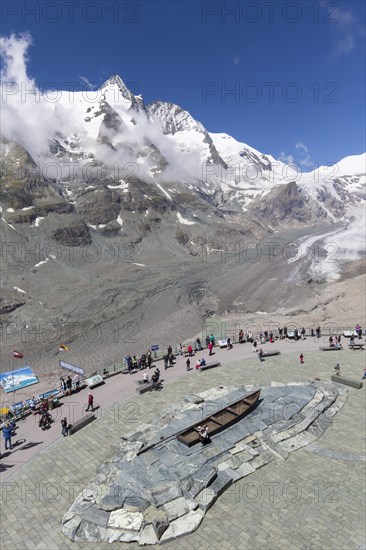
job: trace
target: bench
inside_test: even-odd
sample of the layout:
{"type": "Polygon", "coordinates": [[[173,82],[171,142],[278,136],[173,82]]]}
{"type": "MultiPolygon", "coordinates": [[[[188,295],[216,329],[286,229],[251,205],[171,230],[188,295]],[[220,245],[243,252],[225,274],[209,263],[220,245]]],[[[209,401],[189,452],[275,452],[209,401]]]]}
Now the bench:
{"type": "Polygon", "coordinates": [[[349,379],[346,378],[340,375],[332,375],[331,378],[332,381],[338,383],[346,385],[353,387],[357,389],[361,389],[362,387],[362,382],[356,381],[349,379]]]}
{"type": "Polygon", "coordinates": [[[270,350],[268,351],[264,351],[262,355],[262,357],[268,357],[278,355],[279,355],[282,353],[278,350],[270,350]]]}
{"type": "Polygon", "coordinates": [[[151,380],[150,382],[139,384],[137,388],[136,387],[136,392],[138,392],[140,394],[144,393],[151,390],[153,386],[153,382],[151,380]]]}
{"type": "Polygon", "coordinates": [[[78,431],[96,419],[96,415],[93,413],[91,413],[79,419],[72,424],[69,430],[69,435],[71,435],[78,431]]]}
{"type": "Polygon", "coordinates": [[[221,363],[219,362],[213,362],[209,363],[205,364],[207,365],[199,366],[197,369],[197,370],[202,371],[208,369],[217,367],[221,365],[221,363]]]}
{"type": "Polygon", "coordinates": [[[343,347],[342,346],[338,347],[332,346],[322,346],[318,348],[320,349],[318,350],[323,351],[338,351],[343,349],[343,347]]]}
{"type": "Polygon", "coordinates": [[[364,350],[364,345],[366,344],[350,344],[348,345],[349,349],[354,350],[364,350]]]}

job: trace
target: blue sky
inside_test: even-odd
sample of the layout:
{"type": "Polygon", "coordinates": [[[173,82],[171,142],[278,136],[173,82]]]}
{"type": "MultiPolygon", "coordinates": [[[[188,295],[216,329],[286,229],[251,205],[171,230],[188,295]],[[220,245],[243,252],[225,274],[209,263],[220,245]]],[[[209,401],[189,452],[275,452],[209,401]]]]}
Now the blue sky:
{"type": "Polygon", "coordinates": [[[2,36],[27,32],[32,37],[32,45],[28,51],[28,73],[42,89],[52,83],[63,90],[68,82],[76,82],[79,89],[100,85],[113,74],[118,74],[135,93],[141,93],[146,103],[158,99],[173,102],[186,109],[210,131],[227,133],[261,151],[283,160],[294,160],[306,170],[318,164],[333,163],[348,155],[365,152],[365,3],[360,1],[335,2],[319,1],[245,1],[239,2],[193,1],[71,1],[18,1],[3,0],[1,15],[2,36]]]}

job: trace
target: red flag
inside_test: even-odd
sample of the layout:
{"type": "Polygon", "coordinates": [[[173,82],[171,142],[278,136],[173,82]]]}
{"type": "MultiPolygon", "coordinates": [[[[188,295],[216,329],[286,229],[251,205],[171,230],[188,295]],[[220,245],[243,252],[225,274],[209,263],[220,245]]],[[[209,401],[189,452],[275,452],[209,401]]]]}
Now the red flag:
{"type": "Polygon", "coordinates": [[[23,354],[15,350],[13,350],[13,358],[17,358],[21,359],[23,358],[23,354]]]}

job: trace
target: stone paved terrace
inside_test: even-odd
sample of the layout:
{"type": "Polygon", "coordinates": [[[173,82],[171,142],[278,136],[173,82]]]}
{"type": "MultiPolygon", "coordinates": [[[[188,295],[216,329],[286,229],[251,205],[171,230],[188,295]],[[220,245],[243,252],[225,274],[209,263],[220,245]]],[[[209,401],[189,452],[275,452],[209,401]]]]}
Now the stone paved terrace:
{"type": "MultiPolygon", "coordinates": [[[[280,549],[288,547],[296,549],[365,549],[365,386],[360,390],[348,388],[349,395],[346,404],[334,419],[334,423],[314,445],[292,453],[286,461],[278,460],[231,486],[207,513],[199,529],[191,535],[164,545],[167,549],[184,550],[205,549],[280,549]]],[[[318,378],[329,380],[336,362],[340,362],[344,376],[359,380],[365,365],[365,353],[345,351],[341,355],[307,350],[305,365],[299,365],[298,351],[271,358],[262,363],[255,357],[232,361],[228,352],[226,362],[221,367],[201,373],[192,371],[166,383],[163,390],[129,398],[104,411],[101,418],[71,437],[59,439],[1,484],[1,550],[91,548],[91,544],[73,543],[61,534],[61,519],[77,495],[94,476],[97,466],[114,452],[113,442],[126,432],[137,431],[140,420],[145,422],[188,393],[194,393],[223,384],[269,384],[273,381],[281,383],[306,381],[318,378]]],[[[138,548],[136,543],[100,543],[95,546],[96,550],[111,548],[130,549],[138,548]]]]}

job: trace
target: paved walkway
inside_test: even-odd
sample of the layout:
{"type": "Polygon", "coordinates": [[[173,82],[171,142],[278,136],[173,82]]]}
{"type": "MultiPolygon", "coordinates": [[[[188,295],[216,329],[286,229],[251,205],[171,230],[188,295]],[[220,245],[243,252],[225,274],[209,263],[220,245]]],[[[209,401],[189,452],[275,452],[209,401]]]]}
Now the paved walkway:
{"type": "MultiPolygon", "coordinates": [[[[17,439],[25,438],[25,443],[17,445],[11,455],[2,457],[1,514],[1,550],[85,548],[85,543],[74,543],[63,537],[60,531],[60,519],[77,495],[94,475],[98,465],[112,455],[120,437],[129,432],[138,431],[140,422],[147,422],[164,409],[185,395],[223,384],[269,384],[273,381],[284,383],[317,379],[329,380],[335,364],[339,361],[343,374],[359,380],[365,365],[366,353],[356,351],[318,352],[319,342],[309,339],[303,342],[284,342],[263,346],[281,348],[282,354],[260,363],[252,352],[250,344],[236,345],[232,351],[215,349],[217,358],[223,363],[221,367],[200,373],[195,370],[185,374],[185,359],[179,358],[176,366],[161,373],[165,381],[163,391],[130,397],[135,390],[135,380],[142,375],[121,375],[108,379],[105,385],[94,390],[95,399],[99,406],[100,419],[69,438],[60,438],[60,420],[47,432],[41,432],[30,418],[19,427],[17,439]],[[301,350],[305,357],[305,365],[300,365],[299,356],[301,350]]],[[[277,461],[235,484],[210,509],[199,529],[192,535],[164,546],[178,550],[211,549],[281,549],[287,546],[304,549],[360,549],[365,542],[365,390],[349,389],[349,399],[323,438],[314,445],[291,454],[287,461],[277,461]]],[[[86,403],[87,390],[65,400],[60,416],[80,415],[86,403]]],[[[111,548],[110,544],[99,543],[97,549],[111,548]]],[[[128,547],[121,543],[113,543],[116,548],[128,547]]],[[[128,545],[129,549],[138,547],[135,543],[128,545]]],[[[199,354],[207,357],[207,351],[199,354]]]]}

